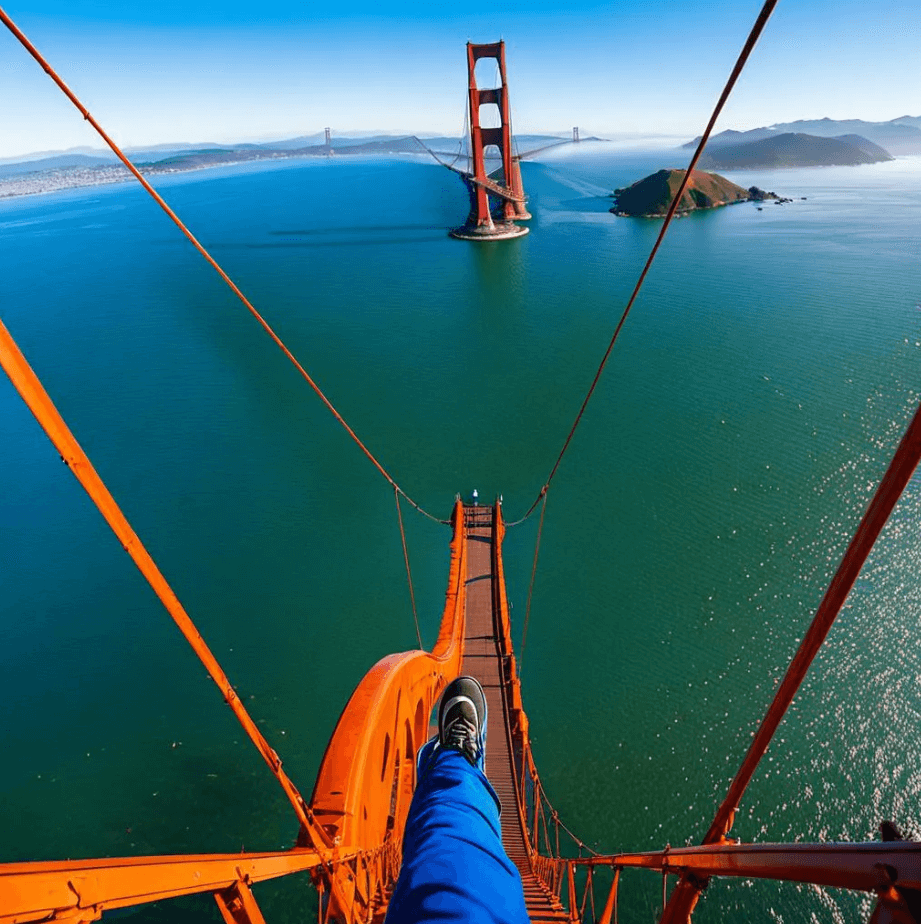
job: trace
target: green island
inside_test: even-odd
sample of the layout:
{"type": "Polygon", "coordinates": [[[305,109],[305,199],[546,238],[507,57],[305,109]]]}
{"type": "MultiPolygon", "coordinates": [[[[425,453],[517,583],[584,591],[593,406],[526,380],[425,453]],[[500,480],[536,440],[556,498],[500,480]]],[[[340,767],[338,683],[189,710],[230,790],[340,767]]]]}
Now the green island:
{"type": "MultiPolygon", "coordinates": [[[[663,169],[627,187],[615,190],[612,195],[615,201],[610,211],[619,216],[660,218],[664,217],[687,172],[681,169],[663,169]]],[[[685,214],[692,211],[719,207],[739,202],[772,200],[785,201],[772,192],[766,192],[754,186],[746,189],[717,174],[694,170],[680,200],[676,214],[685,214]]]]}

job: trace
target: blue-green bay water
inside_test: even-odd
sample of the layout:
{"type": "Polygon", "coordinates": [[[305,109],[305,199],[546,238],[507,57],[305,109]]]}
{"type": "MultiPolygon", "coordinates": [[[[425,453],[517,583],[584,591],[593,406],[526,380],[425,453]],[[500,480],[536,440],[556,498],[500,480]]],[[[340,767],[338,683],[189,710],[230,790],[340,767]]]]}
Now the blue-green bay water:
{"type": "MultiPolygon", "coordinates": [[[[656,849],[701,837],[921,393],[921,158],[867,167],[747,172],[729,177],[795,198],[789,205],[741,205],[681,219],[673,226],[550,494],[522,675],[540,775],[564,822],[597,850],[656,849]]],[[[1,316],[305,794],[349,692],[378,657],[416,644],[392,492],[210,269],[140,191],[126,185],[0,202],[1,316]]],[[[658,222],[614,218],[605,195],[675,158],[585,146],[522,166],[534,216],[527,238],[485,246],[452,240],[444,232],[464,219],[467,195],[452,175],[419,159],[303,161],[193,173],[162,182],[164,194],[277,330],[399,482],[428,509],[447,516],[455,493],[503,494],[507,518],[520,517],[545,480],[656,234],[658,222]]],[[[4,754],[0,772],[0,861],[288,847],[297,829],[283,797],[170,620],[5,379],[0,384],[0,684],[4,754]]],[[[885,817],[918,834],[921,785],[921,538],[921,484],[914,478],[744,800],[733,833],[755,841],[871,839],[885,817]]],[[[843,893],[772,884],[712,883],[695,921],[853,921],[862,902],[843,893]]],[[[431,645],[438,627],[447,573],[449,530],[404,511],[424,641],[431,645]]],[[[509,532],[505,554],[516,632],[521,633],[537,518],[509,532]]],[[[308,920],[313,903],[305,878],[258,888],[268,921],[308,920]]],[[[659,878],[636,871],[621,884],[621,921],[649,921],[661,903],[659,878]]],[[[212,901],[207,899],[137,911],[135,920],[219,920],[212,901]]]]}

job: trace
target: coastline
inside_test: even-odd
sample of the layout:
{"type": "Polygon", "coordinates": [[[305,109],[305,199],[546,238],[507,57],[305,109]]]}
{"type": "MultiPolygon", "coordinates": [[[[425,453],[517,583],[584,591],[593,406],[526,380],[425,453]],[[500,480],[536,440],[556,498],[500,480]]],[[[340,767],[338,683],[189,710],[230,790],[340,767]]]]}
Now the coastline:
{"type": "MultiPolygon", "coordinates": [[[[67,167],[22,174],[0,178],[0,201],[9,199],[50,194],[67,190],[112,185],[127,182],[135,179],[130,171],[120,163],[89,167],[67,167]]],[[[286,160],[309,156],[300,151],[295,154],[272,155],[267,157],[245,157],[202,163],[190,163],[182,166],[162,164],[135,165],[144,177],[181,174],[267,160],[286,160]]]]}
{"type": "MultiPolygon", "coordinates": [[[[197,152],[178,156],[159,162],[142,162],[133,164],[145,178],[184,174],[206,170],[252,164],[303,159],[318,161],[332,157],[389,156],[422,156],[421,152],[357,149],[353,151],[346,147],[332,154],[324,150],[297,149],[254,153],[238,151],[197,152]]],[[[0,176],[0,201],[55,193],[68,190],[120,184],[134,179],[133,174],[121,163],[103,165],[63,167],[16,174],[6,177],[0,176]]]]}

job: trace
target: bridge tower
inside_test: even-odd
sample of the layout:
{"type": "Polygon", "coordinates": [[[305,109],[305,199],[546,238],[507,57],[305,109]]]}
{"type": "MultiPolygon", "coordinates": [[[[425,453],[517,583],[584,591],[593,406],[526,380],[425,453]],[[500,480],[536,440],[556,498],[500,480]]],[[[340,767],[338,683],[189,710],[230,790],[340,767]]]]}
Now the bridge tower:
{"type": "Polygon", "coordinates": [[[529,231],[513,222],[531,218],[526,209],[519,159],[512,152],[510,113],[506,73],[504,41],[486,44],[467,43],[468,91],[470,122],[470,140],[473,172],[462,175],[470,196],[471,208],[465,225],[450,232],[453,237],[472,240],[492,240],[521,236],[529,231]],[[477,86],[475,72],[477,61],[484,58],[497,60],[500,78],[499,86],[481,89],[477,86]],[[490,146],[498,147],[501,163],[501,178],[490,177],[485,166],[485,149],[490,146]],[[483,105],[497,105],[500,118],[500,127],[482,127],[480,110],[483,105]]]}

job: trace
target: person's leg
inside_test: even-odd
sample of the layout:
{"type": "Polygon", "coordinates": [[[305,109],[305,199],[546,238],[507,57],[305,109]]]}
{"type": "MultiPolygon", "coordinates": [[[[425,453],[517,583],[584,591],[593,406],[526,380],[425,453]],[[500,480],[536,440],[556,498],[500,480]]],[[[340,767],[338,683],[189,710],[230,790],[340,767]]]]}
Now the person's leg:
{"type": "MultiPolygon", "coordinates": [[[[419,773],[405,828],[401,871],[388,908],[386,924],[528,924],[520,875],[501,844],[500,802],[482,770],[482,747],[478,747],[472,764],[462,748],[446,743],[457,739],[442,728],[440,736],[427,744],[419,755],[419,773]]],[[[444,692],[443,707],[458,692],[457,681],[444,692]]],[[[479,728],[485,728],[485,699],[481,723],[475,735],[482,744],[479,728]]]]}

